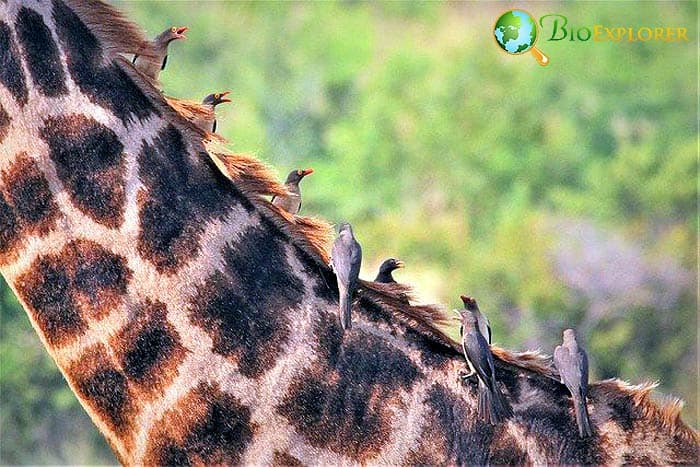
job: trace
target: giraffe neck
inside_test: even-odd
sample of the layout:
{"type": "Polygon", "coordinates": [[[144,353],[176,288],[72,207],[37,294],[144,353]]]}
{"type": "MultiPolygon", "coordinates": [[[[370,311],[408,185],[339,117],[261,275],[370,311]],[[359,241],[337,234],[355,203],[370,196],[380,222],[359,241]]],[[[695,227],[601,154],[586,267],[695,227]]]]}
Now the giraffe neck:
{"type": "Polygon", "coordinates": [[[77,1],[23,2],[11,0],[0,5],[0,269],[26,309],[33,324],[76,395],[124,463],[326,463],[353,462],[402,463],[619,462],[627,451],[626,461],[683,461],[698,440],[671,422],[655,427],[663,433],[679,430],[684,436],[681,450],[672,454],[644,440],[624,436],[654,421],[637,414],[634,396],[611,384],[591,387],[592,420],[600,435],[587,442],[571,442],[576,426],[561,386],[543,373],[505,363],[513,356],[499,350],[498,375],[519,419],[494,428],[475,419],[476,391],[456,376],[464,361],[424,319],[427,309],[407,306],[390,288],[369,285],[356,310],[352,331],[343,333],[337,319],[337,287],[311,232],[318,232],[311,219],[291,222],[256,196],[261,192],[282,194],[282,189],[264,178],[255,163],[247,160],[236,176],[236,157],[229,157],[229,178],[223,175],[195,129],[179,116],[118,54],[141,51],[146,39],[107,5],[77,1]],[[604,440],[614,436],[627,440],[614,446],[604,440]],[[128,43],[117,43],[127,32],[136,38],[128,43]]]}

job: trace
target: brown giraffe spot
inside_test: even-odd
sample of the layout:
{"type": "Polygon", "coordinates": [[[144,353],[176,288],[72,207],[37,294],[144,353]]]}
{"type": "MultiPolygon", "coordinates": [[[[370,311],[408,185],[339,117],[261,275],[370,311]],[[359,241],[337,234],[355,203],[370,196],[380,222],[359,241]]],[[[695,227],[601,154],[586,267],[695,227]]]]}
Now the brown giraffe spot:
{"type": "Polygon", "coordinates": [[[17,248],[22,242],[23,237],[41,235],[46,235],[54,226],[59,214],[59,210],[52,197],[47,180],[34,160],[23,153],[18,155],[12,165],[2,173],[0,189],[0,265],[17,255],[17,248]]]}
{"type": "Polygon", "coordinates": [[[623,395],[612,399],[607,402],[611,413],[610,418],[624,431],[629,431],[633,430],[635,421],[642,418],[640,412],[635,406],[631,396],[627,395],[623,395]]]}
{"type": "Polygon", "coordinates": [[[20,239],[19,234],[21,230],[19,222],[13,209],[8,203],[4,196],[0,195],[0,264],[4,264],[13,258],[9,254],[14,251],[20,239]]]}
{"type": "MultiPolygon", "coordinates": [[[[538,439],[538,446],[549,459],[557,459],[557,462],[567,464],[606,464],[607,460],[598,434],[589,439],[580,439],[570,395],[564,386],[553,380],[540,375],[531,374],[525,378],[519,378],[520,391],[529,395],[522,406],[519,402],[514,404],[515,414],[514,420],[524,429],[526,435],[538,439]],[[546,436],[541,435],[546,432],[546,436]]],[[[496,377],[500,381],[509,381],[505,376],[507,372],[513,372],[517,370],[504,368],[497,369],[496,377]]]]}
{"type": "Polygon", "coordinates": [[[15,25],[16,32],[21,46],[24,50],[28,68],[35,83],[40,91],[44,94],[51,97],[67,93],[64,73],[60,59],[57,46],[51,36],[51,32],[45,24],[40,14],[23,6],[19,11],[15,25]]]}
{"type": "MultiPolygon", "coordinates": [[[[411,464],[437,465],[442,464],[473,465],[486,465],[494,462],[490,455],[494,439],[495,427],[479,421],[475,410],[468,406],[464,399],[465,395],[456,395],[442,385],[434,384],[429,391],[425,400],[427,409],[423,432],[419,438],[418,447],[410,452],[409,459],[411,464]]],[[[503,459],[503,463],[513,463],[513,460],[503,459]]]]}
{"type": "Polygon", "coordinates": [[[194,257],[199,250],[199,238],[206,222],[211,219],[223,216],[230,208],[242,200],[236,195],[232,184],[216,168],[206,154],[194,158],[188,151],[182,133],[173,126],[168,126],[160,131],[152,143],[145,143],[139,156],[139,177],[145,188],[139,193],[140,217],[140,230],[138,238],[138,250],[141,256],[155,265],[159,272],[174,272],[194,257]]]}
{"type": "Polygon", "coordinates": [[[28,97],[28,91],[26,86],[24,73],[21,66],[20,56],[19,51],[12,37],[11,28],[5,23],[0,21],[0,65],[0,83],[6,87],[16,100],[21,107],[26,104],[28,97]]]}
{"type": "Polygon", "coordinates": [[[51,159],[55,165],[57,174],[70,196],[73,203],[84,213],[94,220],[109,227],[118,227],[123,222],[125,197],[124,186],[124,161],[122,156],[123,146],[113,131],[96,121],[81,115],[72,115],[64,117],[53,117],[46,120],[40,134],[49,146],[51,159]]]}
{"type": "Polygon", "coordinates": [[[249,377],[257,377],[273,367],[289,334],[291,322],[288,316],[289,311],[300,303],[303,292],[303,284],[292,272],[286,260],[284,245],[278,237],[268,235],[261,227],[252,227],[242,234],[239,243],[224,248],[223,255],[224,270],[211,275],[201,287],[190,308],[190,319],[196,325],[201,327],[209,333],[214,342],[213,351],[230,358],[237,363],[242,374],[249,377]]]}
{"type": "Polygon", "coordinates": [[[2,142],[7,133],[9,125],[11,121],[11,118],[2,105],[0,103],[0,143],[2,142]]]}
{"type": "Polygon", "coordinates": [[[78,239],[67,244],[58,255],[50,254],[37,258],[23,275],[18,277],[15,284],[19,295],[27,304],[29,309],[49,343],[53,346],[60,346],[70,342],[85,331],[90,320],[100,319],[120,305],[128,283],[132,274],[128,267],[124,258],[113,254],[94,242],[78,239]]]}
{"type": "Polygon", "coordinates": [[[409,328],[405,331],[404,336],[411,345],[418,348],[420,355],[421,362],[427,366],[436,369],[444,368],[447,364],[455,358],[454,353],[450,354],[446,353],[444,345],[440,344],[420,333],[409,328]]]}
{"type": "Polygon", "coordinates": [[[364,463],[378,454],[390,437],[393,411],[389,408],[396,405],[400,389],[409,390],[422,375],[409,359],[401,352],[393,348],[377,337],[354,329],[345,335],[333,366],[323,361],[317,367],[304,371],[291,385],[282,402],[277,409],[312,446],[328,449],[364,463]]]}
{"type": "Polygon", "coordinates": [[[98,344],[86,350],[80,359],[68,366],[66,371],[68,378],[72,381],[78,395],[97,415],[107,426],[113,432],[127,444],[131,443],[130,436],[134,419],[138,411],[137,401],[128,384],[127,378],[110,356],[104,345],[98,344]]]}
{"type": "Polygon", "coordinates": [[[110,110],[126,125],[135,117],[142,120],[154,114],[160,115],[159,111],[154,107],[146,96],[119,66],[113,62],[103,65],[104,51],[98,40],[73,11],[60,0],[53,0],[53,17],[56,24],[59,40],[64,48],[68,69],[73,79],[83,93],[93,102],[110,110]]]}
{"type": "Polygon", "coordinates": [[[178,367],[184,358],[187,350],[181,345],[179,336],[177,332],[167,319],[167,310],[165,304],[158,302],[153,303],[148,301],[135,311],[127,325],[111,340],[112,348],[116,349],[125,375],[142,397],[152,398],[156,395],[160,395],[165,388],[178,374],[178,367]]]}
{"type": "Polygon", "coordinates": [[[200,383],[198,387],[192,390],[156,422],[148,437],[150,441],[144,460],[144,465],[235,465],[240,463],[242,455],[252,439],[257,427],[251,420],[251,410],[243,405],[233,396],[222,392],[216,384],[200,383]]]}
{"type": "Polygon", "coordinates": [[[276,451],[275,450],[273,460],[273,465],[277,466],[300,467],[304,465],[301,461],[290,454],[286,452],[276,451]]]}
{"type": "Polygon", "coordinates": [[[314,332],[317,337],[319,345],[317,347],[320,357],[328,367],[333,368],[336,366],[341,349],[343,338],[343,331],[336,313],[324,313],[322,312],[317,314],[314,320],[314,332]]]}

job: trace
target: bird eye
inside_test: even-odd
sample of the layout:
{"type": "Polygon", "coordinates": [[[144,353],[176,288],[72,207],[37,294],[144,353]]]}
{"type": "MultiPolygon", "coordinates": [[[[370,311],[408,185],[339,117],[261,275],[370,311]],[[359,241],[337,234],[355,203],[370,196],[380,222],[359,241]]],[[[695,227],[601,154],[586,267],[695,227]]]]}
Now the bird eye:
{"type": "Polygon", "coordinates": [[[170,31],[171,30],[172,33],[173,31],[173,33],[176,32],[177,28],[175,27],[171,27],[170,31]]]}
{"type": "Polygon", "coordinates": [[[218,93],[214,95],[215,99],[219,99],[220,97],[220,93],[219,95],[218,93]]]}
{"type": "Polygon", "coordinates": [[[302,175],[302,171],[300,169],[299,171],[298,169],[297,174],[301,176],[302,175]]]}

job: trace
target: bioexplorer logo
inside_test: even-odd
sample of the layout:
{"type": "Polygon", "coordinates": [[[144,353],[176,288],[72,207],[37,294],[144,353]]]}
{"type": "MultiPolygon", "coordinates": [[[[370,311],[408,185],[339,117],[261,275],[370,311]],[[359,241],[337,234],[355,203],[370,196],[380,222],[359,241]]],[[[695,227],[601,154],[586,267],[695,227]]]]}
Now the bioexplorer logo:
{"type": "Polygon", "coordinates": [[[672,42],[688,42],[687,27],[668,27],[650,26],[634,27],[622,25],[615,25],[595,24],[591,26],[571,26],[567,17],[559,14],[547,14],[539,18],[540,31],[533,17],[524,10],[514,9],[502,14],[495,23],[493,31],[496,42],[505,52],[516,55],[523,54],[529,51],[541,66],[549,65],[549,58],[534,45],[541,33],[547,42],[557,42],[566,40],[566,42],[642,42],[655,41],[667,43],[672,42]]]}
{"type": "Polygon", "coordinates": [[[499,17],[494,26],[494,34],[497,44],[506,52],[510,54],[522,54],[530,51],[540,65],[545,66],[549,64],[549,58],[535,46],[538,36],[537,24],[530,14],[522,10],[509,10],[499,17]]]}

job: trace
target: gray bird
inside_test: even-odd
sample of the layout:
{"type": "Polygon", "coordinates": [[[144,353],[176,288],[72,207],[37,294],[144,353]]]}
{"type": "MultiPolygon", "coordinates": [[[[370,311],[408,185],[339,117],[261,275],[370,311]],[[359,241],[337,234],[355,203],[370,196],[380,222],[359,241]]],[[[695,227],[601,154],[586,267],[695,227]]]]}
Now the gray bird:
{"type": "Polygon", "coordinates": [[[194,121],[195,124],[204,130],[212,133],[216,131],[217,125],[217,121],[215,115],[215,110],[216,106],[222,103],[231,102],[231,99],[224,97],[231,93],[229,91],[225,91],[220,93],[214,93],[206,96],[202,101],[202,105],[209,108],[210,111],[205,114],[199,114],[195,116],[194,121]]]}
{"type": "Polygon", "coordinates": [[[478,381],[478,397],[477,412],[481,420],[491,424],[499,423],[513,415],[511,406],[498,387],[496,380],[493,358],[488,343],[479,330],[477,317],[474,310],[463,309],[458,311],[462,333],[462,346],[465,357],[471,372],[462,378],[469,378],[472,374],[476,374],[478,381]]]}
{"type": "Polygon", "coordinates": [[[331,253],[331,266],[336,274],[339,293],[339,309],[341,324],[344,329],[351,329],[351,310],[353,295],[357,287],[362,257],[362,250],[360,244],[355,240],[351,225],[347,223],[343,223],[340,227],[338,236],[333,245],[331,253]]]}
{"type": "MultiPolygon", "coordinates": [[[[460,297],[463,302],[465,309],[473,311],[477,319],[478,326],[479,330],[482,335],[486,340],[489,345],[492,343],[492,333],[489,320],[480,310],[477,303],[475,299],[469,296],[461,295],[460,297]]],[[[460,333],[461,336],[461,330],[460,333]]]]}
{"type": "Polygon", "coordinates": [[[159,75],[160,71],[164,69],[166,65],[168,56],[167,52],[170,42],[181,39],[186,39],[185,32],[189,29],[186,27],[172,27],[167,29],[153,39],[152,44],[156,54],[155,56],[138,55],[134,55],[132,62],[137,69],[153,80],[157,80],[159,75]]]}
{"type": "Polygon", "coordinates": [[[397,269],[404,267],[404,263],[401,261],[393,258],[389,258],[382,263],[379,269],[379,271],[374,281],[381,283],[396,283],[392,275],[392,272],[397,269]]]}
{"type": "Polygon", "coordinates": [[[588,380],[588,361],[586,353],[583,349],[578,346],[575,334],[572,329],[566,329],[563,333],[563,345],[555,347],[553,358],[554,363],[560,375],[561,381],[568,389],[572,396],[575,410],[575,414],[580,437],[584,438],[592,436],[592,431],[588,414],[586,403],[588,380]]]}
{"type": "Polygon", "coordinates": [[[290,194],[281,196],[274,196],[271,201],[275,205],[292,214],[297,214],[300,210],[302,205],[301,194],[299,183],[304,177],[313,173],[313,169],[308,168],[303,170],[294,170],[289,173],[285,183],[285,187],[290,194]]]}

